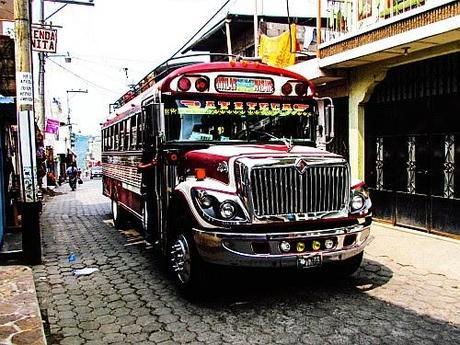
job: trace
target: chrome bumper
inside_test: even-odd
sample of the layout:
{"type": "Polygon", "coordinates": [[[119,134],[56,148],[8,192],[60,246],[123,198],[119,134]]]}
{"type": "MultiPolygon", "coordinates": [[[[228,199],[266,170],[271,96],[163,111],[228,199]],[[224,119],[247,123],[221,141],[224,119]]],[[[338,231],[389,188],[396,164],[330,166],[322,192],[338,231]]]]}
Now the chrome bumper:
{"type": "Polygon", "coordinates": [[[215,264],[232,266],[251,267],[297,267],[299,257],[321,254],[323,263],[343,261],[363,251],[365,246],[372,241],[369,225],[356,225],[345,227],[316,231],[271,233],[246,233],[212,232],[192,228],[197,251],[204,261],[215,264]],[[283,253],[280,248],[280,243],[285,240],[295,245],[299,242],[307,243],[313,240],[321,241],[325,239],[333,239],[336,245],[331,249],[315,250],[308,248],[301,252],[295,252],[283,253]],[[254,246],[262,247],[266,249],[264,253],[258,253],[254,246]],[[351,238],[356,238],[353,242],[349,243],[351,238]]]}

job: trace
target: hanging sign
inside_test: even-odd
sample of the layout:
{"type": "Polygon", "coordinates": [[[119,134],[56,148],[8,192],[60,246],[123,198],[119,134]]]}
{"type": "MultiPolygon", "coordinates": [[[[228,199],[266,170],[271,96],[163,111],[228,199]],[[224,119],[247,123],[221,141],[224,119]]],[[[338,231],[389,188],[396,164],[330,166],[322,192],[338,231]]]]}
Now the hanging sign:
{"type": "Polygon", "coordinates": [[[34,27],[33,26],[31,30],[32,46],[32,50],[35,51],[41,52],[56,53],[57,39],[57,29],[49,29],[34,27]]]}
{"type": "Polygon", "coordinates": [[[45,131],[46,133],[57,134],[59,130],[60,122],[60,121],[52,119],[47,119],[45,131]]]}
{"type": "Polygon", "coordinates": [[[28,72],[17,72],[16,76],[17,98],[17,103],[20,107],[20,105],[33,105],[33,86],[32,73],[28,72]]]}

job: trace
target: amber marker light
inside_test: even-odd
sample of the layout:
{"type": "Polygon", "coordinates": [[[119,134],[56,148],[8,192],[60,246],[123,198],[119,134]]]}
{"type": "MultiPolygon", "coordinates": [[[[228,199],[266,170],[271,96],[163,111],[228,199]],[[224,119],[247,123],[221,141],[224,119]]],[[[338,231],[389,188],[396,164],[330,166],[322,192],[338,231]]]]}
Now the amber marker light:
{"type": "Polygon", "coordinates": [[[178,155],[175,153],[171,153],[169,156],[169,160],[172,162],[176,162],[178,159],[178,155]]]}
{"type": "Polygon", "coordinates": [[[203,168],[196,168],[195,171],[195,176],[198,181],[204,180],[206,177],[206,170],[203,168]]]}
{"type": "Polygon", "coordinates": [[[296,247],[296,251],[299,252],[299,253],[304,251],[305,249],[305,243],[303,242],[297,242],[296,247]]]}
{"type": "Polygon", "coordinates": [[[321,243],[318,241],[314,240],[313,242],[312,240],[312,249],[315,250],[319,250],[321,246],[321,243]]]}

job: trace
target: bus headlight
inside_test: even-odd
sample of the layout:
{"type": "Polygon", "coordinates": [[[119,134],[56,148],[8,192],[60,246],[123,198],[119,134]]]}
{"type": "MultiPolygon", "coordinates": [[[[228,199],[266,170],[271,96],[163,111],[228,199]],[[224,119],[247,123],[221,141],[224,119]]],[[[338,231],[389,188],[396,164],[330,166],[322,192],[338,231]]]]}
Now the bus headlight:
{"type": "Polygon", "coordinates": [[[369,196],[369,192],[365,184],[361,183],[354,187],[351,191],[350,210],[351,214],[367,214],[370,209],[372,205],[371,200],[369,196]]]}
{"type": "Polygon", "coordinates": [[[209,222],[220,225],[228,225],[248,222],[249,217],[237,196],[235,195],[219,191],[211,190],[213,191],[192,188],[191,193],[195,207],[202,217],[209,222]]]}
{"type": "Polygon", "coordinates": [[[219,209],[221,217],[225,219],[232,219],[236,214],[236,205],[231,201],[227,201],[229,200],[225,201],[221,204],[219,209]]]}
{"type": "Polygon", "coordinates": [[[200,191],[199,193],[198,191],[198,198],[197,196],[198,201],[202,207],[206,209],[211,207],[215,201],[214,198],[205,192],[204,191],[200,191]]]}
{"type": "Polygon", "coordinates": [[[351,201],[351,207],[352,211],[356,211],[362,209],[364,205],[364,199],[362,195],[358,194],[357,194],[355,195],[354,195],[351,201]]]}

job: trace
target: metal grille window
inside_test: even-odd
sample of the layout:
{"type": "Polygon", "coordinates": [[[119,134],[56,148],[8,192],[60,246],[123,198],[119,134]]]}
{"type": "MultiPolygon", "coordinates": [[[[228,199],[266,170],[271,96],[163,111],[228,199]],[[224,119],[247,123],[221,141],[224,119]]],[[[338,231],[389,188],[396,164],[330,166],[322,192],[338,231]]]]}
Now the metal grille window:
{"type": "Polygon", "coordinates": [[[382,190],[383,188],[383,170],[384,164],[383,137],[378,137],[376,140],[376,189],[378,190],[382,190]]]}
{"type": "Polygon", "coordinates": [[[444,191],[443,196],[446,198],[454,198],[454,183],[455,161],[455,135],[446,135],[445,138],[444,163],[444,191]]]}
{"type": "Polygon", "coordinates": [[[416,141],[414,136],[409,136],[407,139],[408,154],[407,167],[407,192],[413,194],[416,192],[416,156],[415,151],[416,145],[416,141]]]}

